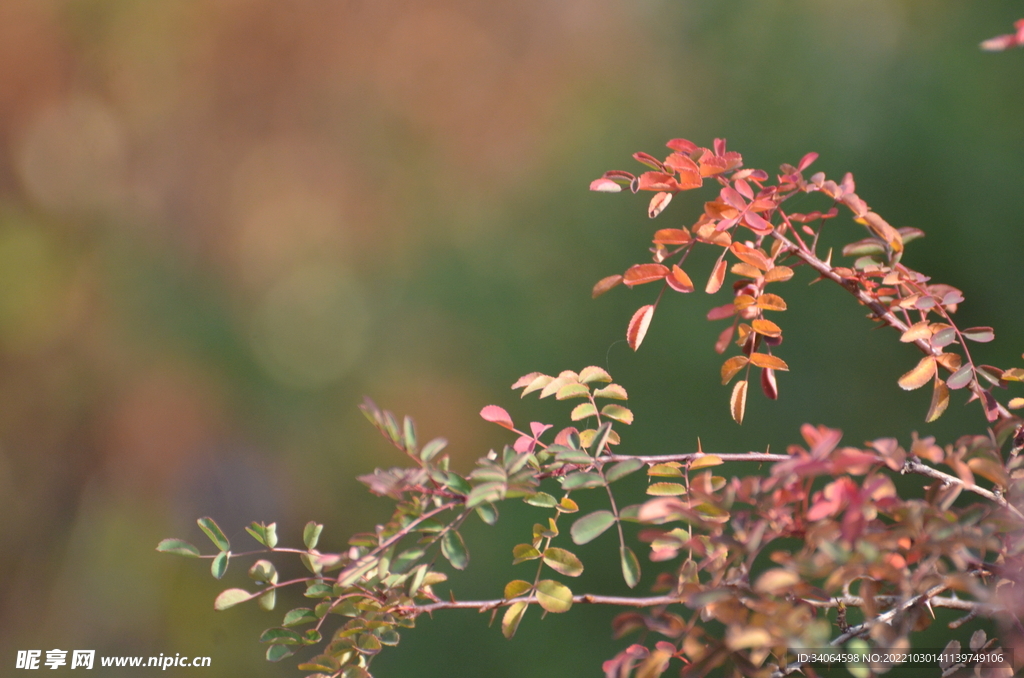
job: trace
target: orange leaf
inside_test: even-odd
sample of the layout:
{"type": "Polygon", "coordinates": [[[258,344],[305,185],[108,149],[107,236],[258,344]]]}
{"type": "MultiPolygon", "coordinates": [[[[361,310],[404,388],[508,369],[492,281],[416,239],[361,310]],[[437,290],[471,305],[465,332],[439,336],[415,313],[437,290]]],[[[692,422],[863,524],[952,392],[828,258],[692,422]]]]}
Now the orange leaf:
{"type": "Polygon", "coordinates": [[[783,298],[774,294],[766,293],[759,296],[757,300],[757,306],[763,310],[780,311],[784,311],[788,308],[783,298]]]}
{"type": "Polygon", "coordinates": [[[755,352],[750,355],[750,361],[754,366],[782,371],[788,371],[788,365],[781,359],[773,355],[755,352]]]}
{"type": "Polygon", "coordinates": [[[639,348],[648,330],[654,311],[654,305],[645,305],[636,311],[629,324],[627,330],[627,340],[630,347],[635,351],[639,348]]]}
{"type": "Polygon", "coordinates": [[[763,271],[767,271],[769,267],[769,263],[767,258],[763,253],[756,249],[747,246],[739,242],[734,242],[730,247],[731,251],[742,261],[754,266],[763,271]]]}
{"type": "Polygon", "coordinates": [[[670,228],[657,230],[652,241],[656,244],[671,245],[682,245],[688,243],[691,239],[690,233],[685,229],[675,229],[670,228]]]}
{"type": "Polygon", "coordinates": [[[916,323],[901,335],[900,341],[904,343],[914,342],[920,339],[926,339],[931,337],[931,329],[927,320],[923,320],[916,323]]]}
{"type": "Polygon", "coordinates": [[[654,195],[649,205],[649,218],[656,218],[668,205],[672,198],[672,193],[660,192],[654,195]]]}
{"type": "Polygon", "coordinates": [[[740,355],[731,357],[724,362],[721,368],[722,385],[725,385],[749,362],[747,357],[743,355],[740,355]]]}
{"type": "Polygon", "coordinates": [[[726,270],[726,263],[723,259],[719,259],[706,285],[705,291],[709,294],[714,294],[720,289],[724,281],[726,270]]]}
{"type": "Polygon", "coordinates": [[[940,379],[936,378],[934,384],[932,399],[926,418],[926,422],[930,423],[938,419],[944,412],[948,406],[949,402],[949,390],[946,384],[940,379]]]}
{"type": "Polygon", "coordinates": [[[748,381],[739,381],[734,387],[730,400],[730,411],[733,418],[738,424],[741,424],[744,416],[748,381]]]}
{"type": "Polygon", "coordinates": [[[925,356],[914,368],[900,377],[897,384],[904,390],[914,390],[923,386],[931,379],[936,372],[936,362],[934,356],[925,356]]]}
{"type": "Polygon", "coordinates": [[[752,321],[752,326],[755,332],[762,335],[772,337],[780,337],[782,333],[781,327],[770,321],[765,319],[756,319],[752,321]]]}
{"type": "Polygon", "coordinates": [[[620,284],[623,280],[623,275],[616,274],[603,278],[594,285],[592,292],[592,298],[596,298],[601,295],[620,284]]]}
{"type": "Polygon", "coordinates": [[[793,277],[794,273],[793,269],[787,266],[776,266],[766,272],[765,277],[766,283],[775,282],[782,282],[790,279],[793,277]]]}
{"type": "Polygon", "coordinates": [[[683,269],[674,264],[671,270],[671,274],[666,277],[666,281],[671,288],[679,292],[688,293],[694,291],[694,286],[690,278],[683,269]]]}
{"type": "Polygon", "coordinates": [[[754,279],[761,278],[763,274],[758,268],[744,262],[740,262],[733,265],[730,270],[733,274],[745,277],[754,278],[754,279]]]}
{"type": "Polygon", "coordinates": [[[624,284],[631,287],[636,285],[654,282],[665,278],[669,274],[669,270],[665,265],[652,263],[650,264],[638,264],[631,267],[626,271],[623,277],[624,284]]]}

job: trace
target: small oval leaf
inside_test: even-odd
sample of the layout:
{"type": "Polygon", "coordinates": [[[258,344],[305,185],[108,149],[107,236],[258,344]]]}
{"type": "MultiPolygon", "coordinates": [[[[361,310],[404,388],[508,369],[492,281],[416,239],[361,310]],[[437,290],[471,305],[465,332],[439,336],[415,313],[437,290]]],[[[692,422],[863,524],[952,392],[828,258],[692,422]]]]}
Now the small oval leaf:
{"type": "Polygon", "coordinates": [[[640,566],[637,558],[634,552],[627,546],[620,546],[620,563],[624,580],[629,588],[634,588],[639,582],[641,574],[640,566]]]}
{"type": "Polygon", "coordinates": [[[603,533],[615,523],[615,517],[609,510],[598,510],[576,520],[570,529],[570,534],[574,543],[578,545],[586,544],[595,539],[603,533]]]}
{"type": "Polygon", "coordinates": [[[744,380],[738,382],[734,387],[730,400],[730,412],[733,418],[738,424],[742,424],[744,417],[748,382],[744,380]]]}
{"type": "Polygon", "coordinates": [[[256,595],[244,589],[236,588],[232,588],[222,591],[216,598],[214,602],[214,609],[218,611],[224,610],[251,599],[256,595]]]}
{"type": "Polygon", "coordinates": [[[572,605],[572,591],[565,585],[559,582],[552,580],[541,580],[537,586],[537,599],[542,608],[549,612],[556,613],[560,613],[568,611],[572,605]]]}
{"type": "Polygon", "coordinates": [[[936,371],[936,362],[934,356],[924,356],[914,368],[903,375],[899,378],[898,385],[905,390],[914,390],[923,386],[931,380],[936,371]]]}
{"type": "Polygon", "coordinates": [[[627,341],[630,347],[635,351],[639,348],[647,332],[653,316],[655,308],[654,305],[645,305],[635,312],[627,328],[627,341]]]}

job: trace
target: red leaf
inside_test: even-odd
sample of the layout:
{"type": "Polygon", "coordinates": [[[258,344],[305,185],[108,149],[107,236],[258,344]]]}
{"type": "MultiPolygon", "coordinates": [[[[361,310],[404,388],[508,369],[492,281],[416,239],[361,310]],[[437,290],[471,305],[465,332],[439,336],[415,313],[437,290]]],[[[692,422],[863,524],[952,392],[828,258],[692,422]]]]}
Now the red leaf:
{"type": "Polygon", "coordinates": [[[655,309],[653,305],[645,305],[636,311],[629,324],[627,330],[627,340],[630,347],[635,351],[639,348],[648,330],[655,309]]]}
{"type": "Polygon", "coordinates": [[[694,291],[694,286],[691,280],[684,270],[677,265],[672,265],[671,274],[666,277],[666,281],[671,288],[678,292],[687,293],[694,291]]]}
{"type": "MultiPolygon", "coordinates": [[[[730,342],[735,331],[735,324],[733,324],[723,330],[720,334],[715,344],[714,348],[717,353],[720,354],[724,353],[730,342]]],[[[732,306],[730,303],[730,309],[732,306]]]]}
{"type": "Polygon", "coordinates": [[[596,298],[601,295],[620,284],[623,280],[623,275],[616,274],[604,278],[596,283],[592,291],[592,298],[596,298]]]}
{"type": "Polygon", "coordinates": [[[735,314],[736,310],[735,304],[731,302],[727,304],[713,308],[707,313],[707,319],[712,321],[727,318],[732,316],[735,314]]]}
{"type": "Polygon", "coordinates": [[[709,294],[714,294],[720,289],[724,281],[726,270],[726,262],[721,257],[715,267],[706,285],[705,291],[709,294]]]}
{"type": "Polygon", "coordinates": [[[797,166],[798,171],[802,171],[814,162],[818,157],[818,153],[814,152],[810,152],[805,155],[800,161],[797,166]]]}
{"type": "Polygon", "coordinates": [[[506,410],[496,405],[487,405],[480,412],[480,416],[485,420],[491,422],[508,429],[514,429],[514,425],[510,416],[506,410]]]}
{"type": "Polygon", "coordinates": [[[762,389],[765,394],[770,400],[778,400],[778,388],[774,370],[770,369],[763,369],[760,378],[762,389]]]}
{"type": "Polygon", "coordinates": [[[676,151],[690,155],[694,153],[698,150],[698,146],[692,142],[685,139],[677,138],[669,141],[666,145],[669,148],[676,151]]]}
{"type": "Polygon", "coordinates": [[[636,285],[654,282],[664,279],[669,273],[669,269],[665,266],[661,264],[638,264],[629,268],[625,273],[623,277],[624,284],[631,287],[636,285]]]}

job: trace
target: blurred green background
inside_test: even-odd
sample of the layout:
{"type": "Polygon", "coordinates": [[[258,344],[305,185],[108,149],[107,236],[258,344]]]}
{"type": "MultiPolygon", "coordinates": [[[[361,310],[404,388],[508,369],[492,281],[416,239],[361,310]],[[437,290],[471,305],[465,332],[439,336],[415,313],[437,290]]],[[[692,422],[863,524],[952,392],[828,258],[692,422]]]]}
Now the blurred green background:
{"type": "MultiPolygon", "coordinates": [[[[626,322],[656,291],[620,289],[591,302],[592,283],[643,259],[652,229],[692,223],[710,192],[680,195],[654,225],[645,216],[646,196],[590,194],[587,183],[609,168],[636,170],[632,151],[665,155],[664,141],[681,135],[705,146],[724,136],[750,166],[770,170],[817,150],[816,171],[856,174],[859,195],[894,225],[923,227],[929,237],[910,246],[904,261],[965,292],[961,321],[996,326],[997,341],[975,349],[980,363],[1020,366],[1024,243],[1024,51],[988,55],[976,47],[1024,14],[1020,2],[921,0],[675,2],[404,0],[3,0],[0,5],[0,553],[0,659],[8,675],[18,649],[95,649],[100,654],[212,656],[212,667],[165,675],[297,676],[294,659],[267,665],[256,637],[282,615],[245,607],[215,614],[211,601],[220,588],[247,584],[241,562],[218,584],[203,564],[154,552],[157,541],[174,535],[209,548],[194,519],[212,515],[238,545],[250,520],[277,521],[285,544],[298,545],[307,519],[327,523],[321,545],[333,549],[389,514],[387,501],[370,496],[354,476],[401,461],[355,410],[362,395],[418,421],[421,437],[447,436],[458,468],[512,439],[476,415],[484,404],[501,404],[519,421],[567,422],[568,404],[519,400],[507,387],[523,373],[603,366],[629,390],[637,421],[623,436],[622,451],[640,453],[705,451],[782,450],[806,421],[844,429],[847,443],[917,431],[943,442],[985,428],[977,406],[964,407],[961,392],[938,424],[923,423],[930,394],[900,392],[895,381],[918,357],[890,331],[871,332],[861,308],[836,288],[789,283],[781,354],[793,371],[781,376],[778,403],[753,394],[743,427],[731,423],[712,345],[721,325],[702,318],[725,298],[673,295],[664,301],[639,354],[624,344],[626,322]]],[[[609,639],[610,610],[577,609],[542,621],[531,611],[513,642],[472,612],[447,612],[422,622],[374,664],[379,676],[594,676],[623,643],[609,639]]],[[[505,508],[498,529],[468,528],[471,568],[451,582],[458,597],[496,597],[512,574],[510,548],[542,513],[526,506],[505,508]]],[[[620,591],[614,545],[608,535],[579,552],[588,566],[578,590],[620,591]]],[[[864,236],[845,216],[829,227],[837,245],[864,236]]]]}

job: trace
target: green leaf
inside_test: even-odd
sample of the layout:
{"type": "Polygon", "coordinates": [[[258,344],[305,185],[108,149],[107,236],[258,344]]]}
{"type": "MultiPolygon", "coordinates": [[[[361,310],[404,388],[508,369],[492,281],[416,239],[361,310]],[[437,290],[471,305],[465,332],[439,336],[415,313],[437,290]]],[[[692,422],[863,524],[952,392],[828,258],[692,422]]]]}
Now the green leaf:
{"type": "Polygon", "coordinates": [[[279,661],[294,654],[296,650],[286,645],[280,644],[276,644],[269,647],[266,653],[266,658],[268,661],[275,662],[279,661]]]}
{"type": "Polygon", "coordinates": [[[273,563],[264,559],[259,559],[248,569],[248,574],[250,578],[259,583],[264,583],[275,584],[278,580],[278,574],[273,563]]]}
{"type": "Polygon", "coordinates": [[[303,541],[307,549],[311,550],[316,547],[320,536],[324,526],[313,521],[309,521],[305,526],[303,532],[303,541]]]}
{"type": "Polygon", "coordinates": [[[512,580],[505,585],[503,598],[506,600],[510,600],[527,594],[532,588],[532,584],[523,580],[512,580]]]}
{"type": "Polygon", "coordinates": [[[268,611],[272,611],[275,607],[276,603],[276,589],[272,589],[260,596],[257,602],[261,609],[268,611]]]}
{"type": "Polygon", "coordinates": [[[380,652],[382,648],[382,644],[376,636],[372,634],[364,634],[359,636],[356,645],[356,649],[360,652],[364,654],[374,655],[380,652]]]}
{"type": "Polygon", "coordinates": [[[414,421],[410,417],[406,416],[403,422],[403,440],[404,446],[407,452],[412,455],[416,455],[417,443],[417,439],[414,421]]]}
{"type": "Polygon", "coordinates": [[[593,403],[588,402],[578,404],[571,412],[570,417],[572,421],[578,421],[597,414],[597,408],[593,403]]]}
{"type": "Polygon", "coordinates": [[[456,570],[464,570],[468,565],[469,559],[469,555],[464,542],[461,536],[457,530],[452,529],[445,533],[441,540],[441,550],[443,555],[456,570]]]}
{"type": "Polygon", "coordinates": [[[467,496],[466,503],[466,508],[474,508],[485,503],[490,503],[501,501],[504,497],[507,487],[507,482],[503,481],[490,481],[481,483],[473,487],[467,496]]]}
{"type": "Polygon", "coordinates": [[[570,383],[563,386],[556,392],[555,396],[557,400],[562,400],[589,396],[590,392],[589,387],[583,384],[575,383],[570,383]]]}
{"type": "Polygon", "coordinates": [[[633,588],[638,584],[641,573],[639,562],[634,552],[627,546],[620,546],[620,563],[624,580],[628,587],[633,588]]]}
{"type": "Polygon", "coordinates": [[[478,515],[485,524],[492,526],[496,524],[498,520],[498,512],[496,507],[492,504],[487,503],[476,507],[476,511],[478,515]]]}
{"type": "Polygon", "coordinates": [[[648,471],[648,476],[667,477],[683,477],[684,475],[681,469],[681,465],[676,462],[669,463],[653,464],[648,471]]]}
{"type": "Polygon", "coordinates": [[[277,645],[283,644],[286,645],[297,645],[303,643],[303,636],[295,631],[284,628],[276,627],[267,629],[260,635],[259,642],[277,645]]]}
{"type": "Polygon", "coordinates": [[[579,545],[585,544],[593,540],[602,534],[615,523],[615,517],[609,510],[598,510],[584,516],[576,520],[572,526],[570,532],[573,542],[579,545]]]}
{"type": "Polygon", "coordinates": [[[962,335],[967,339],[975,342],[984,343],[990,342],[994,340],[994,330],[990,327],[975,327],[963,330],[962,335]]]}
{"type": "Polygon", "coordinates": [[[340,671],[341,666],[337,658],[327,654],[323,654],[312,658],[306,663],[299,664],[297,668],[301,671],[318,671],[327,674],[332,674],[340,671]]]}
{"type": "Polygon", "coordinates": [[[719,456],[711,454],[704,454],[704,455],[696,457],[692,460],[688,467],[690,471],[693,471],[708,467],[720,465],[724,463],[722,459],[719,456]]]}
{"type": "Polygon", "coordinates": [[[372,678],[370,673],[360,666],[348,666],[341,674],[339,678],[372,678]]]}
{"type": "Polygon", "coordinates": [[[424,446],[420,452],[420,459],[426,462],[430,461],[447,446],[448,442],[445,438],[435,438],[430,441],[424,446]]]}
{"type": "Polygon", "coordinates": [[[448,471],[447,474],[447,478],[446,485],[456,493],[464,495],[468,495],[472,488],[466,480],[461,476],[453,472],[448,471]]]}
{"type": "Polygon", "coordinates": [[[223,591],[217,596],[214,602],[214,609],[218,611],[225,610],[236,605],[248,601],[256,595],[244,589],[236,588],[232,588],[223,591]]]}
{"type": "Polygon", "coordinates": [[[560,613],[568,611],[572,605],[572,591],[565,585],[559,582],[552,580],[541,580],[537,586],[537,599],[542,608],[549,612],[556,613],[560,613]]]}
{"type": "Polygon", "coordinates": [[[686,487],[678,483],[662,482],[658,482],[650,484],[646,491],[648,495],[655,496],[677,496],[686,494],[686,487]]]}
{"type": "Polygon", "coordinates": [[[633,421],[633,413],[627,408],[619,405],[611,404],[606,404],[601,410],[601,414],[607,417],[624,424],[631,424],[633,421]]]}
{"type": "Polygon", "coordinates": [[[625,388],[617,384],[609,384],[608,386],[598,389],[594,393],[595,397],[610,399],[625,400],[629,399],[625,388]]]}
{"type": "Polygon", "coordinates": [[[585,384],[588,384],[596,382],[602,382],[606,383],[612,381],[612,377],[602,368],[595,366],[588,366],[579,372],[579,381],[585,384]]]}
{"type": "Polygon", "coordinates": [[[413,568],[406,583],[406,588],[407,594],[411,597],[415,597],[422,586],[429,570],[429,566],[425,562],[413,568]]]}
{"type": "Polygon", "coordinates": [[[570,448],[561,446],[551,445],[548,449],[549,452],[555,452],[555,460],[559,462],[579,464],[590,464],[594,461],[592,457],[583,450],[570,448]],[[551,448],[555,448],[553,451],[551,448]]]}
{"type": "Polygon", "coordinates": [[[311,623],[315,623],[320,620],[310,608],[296,608],[287,612],[284,617],[283,624],[284,627],[296,626],[311,623]]]}
{"type": "Polygon", "coordinates": [[[595,435],[588,448],[596,455],[600,454],[608,441],[611,437],[612,431],[612,426],[611,422],[604,422],[597,430],[595,435]]]}
{"type": "Polygon", "coordinates": [[[560,574],[568,576],[576,577],[583,573],[584,568],[583,564],[577,556],[571,552],[562,548],[550,547],[543,552],[543,562],[560,574]]]}
{"type": "Polygon", "coordinates": [[[608,483],[612,483],[637,471],[644,466],[644,462],[636,459],[628,459],[612,466],[605,474],[606,479],[608,483]]]}
{"type": "Polygon", "coordinates": [[[519,544],[514,547],[512,551],[514,559],[513,564],[518,564],[525,561],[540,558],[542,554],[531,544],[519,544]]]}
{"type": "Polygon", "coordinates": [[[271,549],[275,548],[278,542],[278,538],[276,532],[276,523],[271,523],[266,526],[266,545],[271,549]]]}
{"type": "Polygon", "coordinates": [[[156,549],[158,552],[171,553],[188,557],[197,558],[201,555],[199,549],[191,544],[183,540],[170,538],[162,540],[158,545],[156,549]]]}
{"type": "Polygon", "coordinates": [[[390,572],[397,574],[406,574],[417,562],[423,556],[425,552],[423,548],[413,547],[402,552],[393,560],[390,566],[390,572]]]}
{"type": "Polygon", "coordinates": [[[213,560],[211,567],[211,574],[218,580],[222,578],[226,572],[228,567],[230,556],[230,551],[221,551],[213,560]]]}
{"type": "Polygon", "coordinates": [[[333,595],[333,587],[330,585],[323,582],[311,582],[304,593],[304,597],[317,598],[321,598],[328,597],[333,595]]]}
{"type": "Polygon", "coordinates": [[[536,492],[535,494],[525,497],[524,500],[527,504],[538,507],[547,508],[551,508],[556,506],[558,502],[552,495],[544,492],[536,492]]]}
{"type": "Polygon", "coordinates": [[[604,479],[599,473],[591,472],[577,472],[565,476],[562,485],[563,490],[569,491],[570,490],[591,488],[604,486],[606,483],[604,479]]]}
{"type": "Polygon", "coordinates": [[[374,628],[373,634],[380,640],[383,645],[396,646],[400,643],[400,634],[391,626],[385,626],[383,627],[374,628]]]}
{"type": "Polygon", "coordinates": [[[509,639],[514,636],[527,608],[527,603],[523,602],[518,602],[509,606],[503,617],[502,624],[502,632],[505,638],[509,639]]]}
{"type": "Polygon", "coordinates": [[[230,542],[213,519],[208,517],[204,517],[197,520],[198,525],[220,551],[228,551],[230,548],[230,542]]]}

